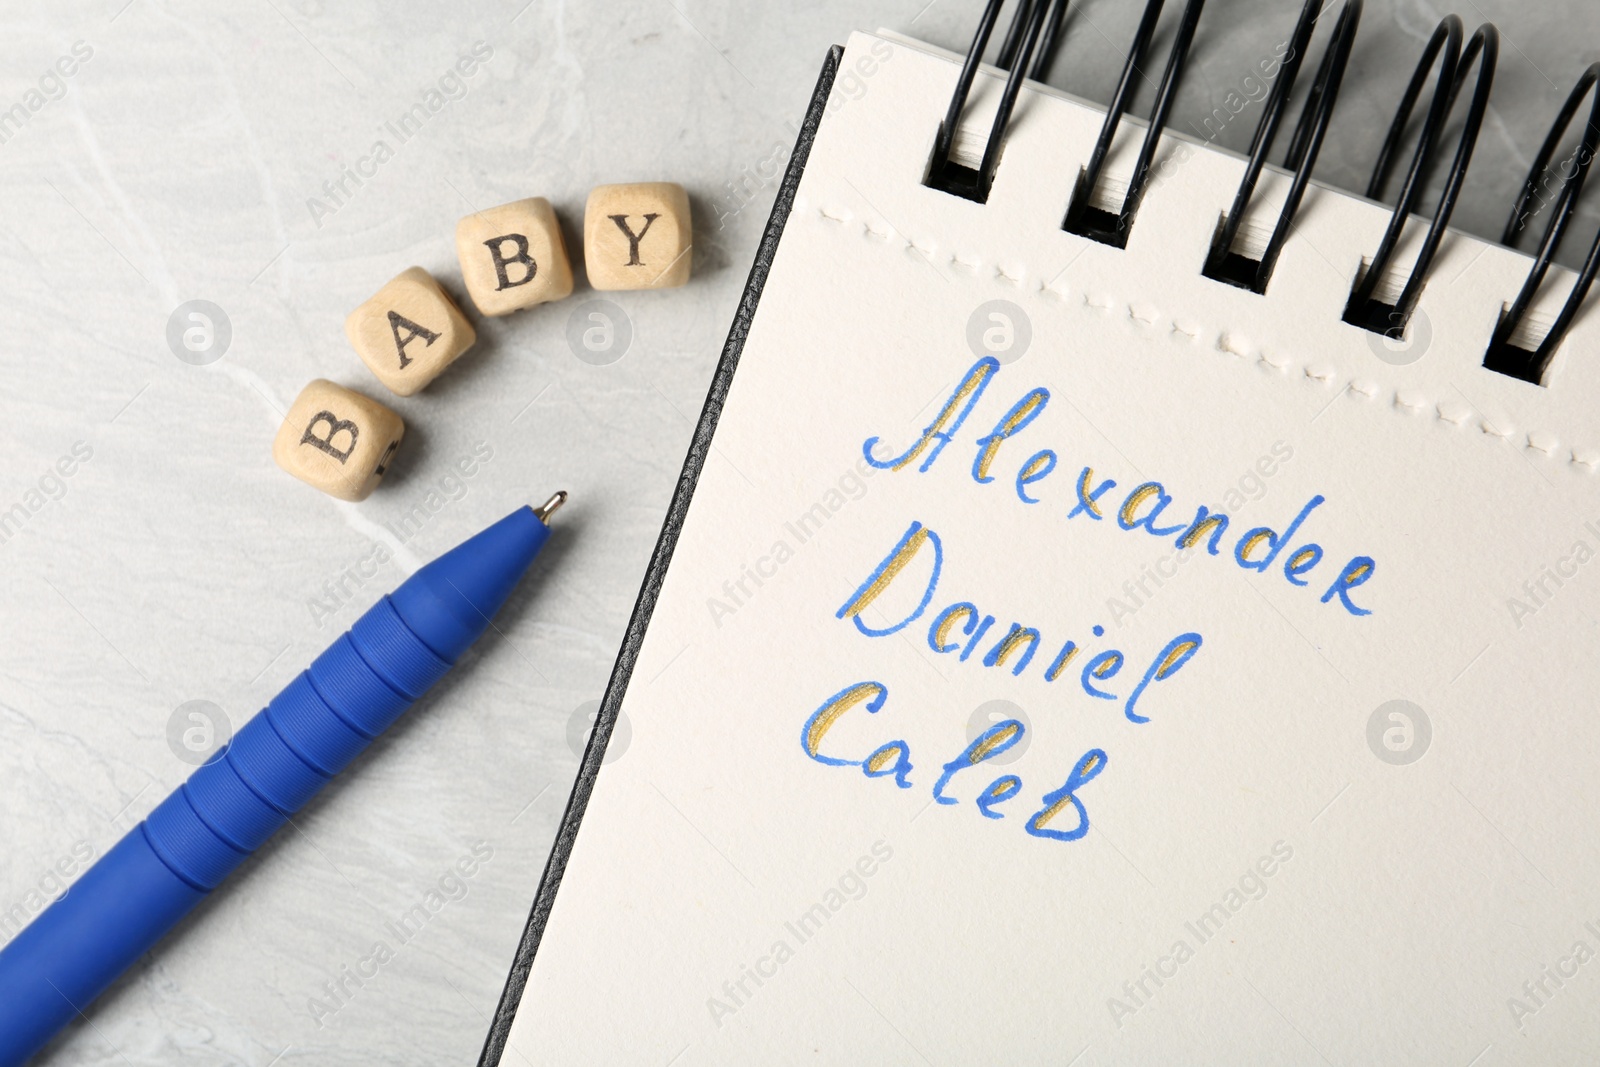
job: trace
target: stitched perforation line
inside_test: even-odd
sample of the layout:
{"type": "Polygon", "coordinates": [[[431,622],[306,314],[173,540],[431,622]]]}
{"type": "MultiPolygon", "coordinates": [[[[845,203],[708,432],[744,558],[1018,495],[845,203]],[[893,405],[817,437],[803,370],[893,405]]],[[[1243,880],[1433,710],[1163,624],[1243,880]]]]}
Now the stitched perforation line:
{"type": "Polygon", "coordinates": [[[1461,402],[1432,401],[1409,390],[1389,390],[1369,380],[1355,377],[1343,380],[1331,369],[1250,347],[1225,328],[1213,331],[1202,326],[1170,319],[1154,306],[1130,303],[1106,294],[1078,291],[1040,280],[1028,285],[1029,272],[1013,264],[988,264],[980,255],[940,253],[936,247],[907,238],[882,220],[858,221],[849,208],[824,206],[798,214],[847,234],[854,233],[869,242],[924,258],[932,266],[949,265],[952,278],[994,279],[1017,290],[1019,294],[1068,306],[1075,304],[1103,315],[1122,315],[1139,328],[1164,335],[1174,343],[1184,343],[1256,363],[1286,379],[1298,375],[1322,387],[1338,390],[1339,395],[1387,405],[1391,411],[1412,417],[1425,416],[1459,429],[1476,429],[1485,436],[1550,460],[1592,473],[1600,468],[1600,447],[1562,449],[1557,434],[1542,430],[1519,431],[1514,427],[1494,424],[1462,395],[1461,402]],[[1204,346],[1203,339],[1215,332],[1215,344],[1204,346]]]}

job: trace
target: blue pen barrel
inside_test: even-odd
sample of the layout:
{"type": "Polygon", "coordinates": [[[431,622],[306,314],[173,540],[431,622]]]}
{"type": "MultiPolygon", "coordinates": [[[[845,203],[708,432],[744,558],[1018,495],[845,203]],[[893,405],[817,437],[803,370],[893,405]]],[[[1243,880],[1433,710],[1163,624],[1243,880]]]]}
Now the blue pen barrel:
{"type": "Polygon", "coordinates": [[[548,536],[548,527],[525,507],[426,566],[369,610],[210,759],[0,952],[0,1067],[22,1063],[87,1006],[447,672],[455,660],[482,633],[548,536]]]}

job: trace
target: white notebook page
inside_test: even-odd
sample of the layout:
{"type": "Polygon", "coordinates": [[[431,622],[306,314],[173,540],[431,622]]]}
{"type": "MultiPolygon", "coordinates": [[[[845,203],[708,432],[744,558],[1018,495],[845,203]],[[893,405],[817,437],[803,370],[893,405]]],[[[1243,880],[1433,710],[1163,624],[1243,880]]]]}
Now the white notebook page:
{"type": "MultiPolygon", "coordinates": [[[[514,1025],[504,1063],[1451,1063],[1572,1063],[1593,1046],[1600,973],[1596,672],[1600,315],[1580,315],[1541,388],[1480,367],[1499,310],[1523,282],[1527,258],[1458,234],[1445,240],[1402,351],[1339,319],[1363,257],[1376,249],[1389,209],[1313,187],[1265,296],[1201,277],[1210,238],[1237,185],[1243,161],[1169,136],[1125,250],[1060,230],[1073,183],[1100,127],[1101,111],[1046,91],[1024,91],[988,203],[975,204],[920,185],[957,64],[900,39],[852,35],[623,704],[632,739],[600,772],[514,1025]]],[[[1000,82],[980,74],[970,120],[993,108],[1000,82]]]]}

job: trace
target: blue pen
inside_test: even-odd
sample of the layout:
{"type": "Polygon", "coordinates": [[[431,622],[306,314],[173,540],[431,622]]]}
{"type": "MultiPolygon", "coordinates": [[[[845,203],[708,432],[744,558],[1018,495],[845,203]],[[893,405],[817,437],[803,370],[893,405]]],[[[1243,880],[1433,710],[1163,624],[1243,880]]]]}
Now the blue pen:
{"type": "Polygon", "coordinates": [[[537,509],[523,507],[420,569],[368,611],[213,756],[0,952],[0,1067],[22,1064],[148,950],[439,679],[486,629],[550,534],[547,521],[567,497],[563,491],[537,509]]]}

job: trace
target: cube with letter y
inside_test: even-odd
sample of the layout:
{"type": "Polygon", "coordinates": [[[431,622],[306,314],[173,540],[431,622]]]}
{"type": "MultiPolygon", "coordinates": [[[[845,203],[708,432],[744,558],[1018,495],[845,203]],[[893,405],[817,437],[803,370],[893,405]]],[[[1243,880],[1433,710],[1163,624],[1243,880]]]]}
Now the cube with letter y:
{"type": "Polygon", "coordinates": [[[403,271],[347,317],[345,331],[352,346],[377,377],[395,394],[408,397],[426,386],[476,341],[475,333],[459,309],[429,273],[418,266],[403,271]]]}
{"type": "Polygon", "coordinates": [[[309,383],[300,393],[279,428],[273,444],[273,459],[287,472],[336,498],[351,501],[364,500],[383,478],[404,434],[404,422],[396,412],[362,394],[319,378],[309,383]]]}
{"type": "Polygon", "coordinates": [[[607,185],[594,188],[588,197],[585,215],[585,263],[589,282],[596,290],[628,290],[676,287],[687,283],[691,270],[692,232],[689,201],[685,190],[675,183],[654,182],[607,185]]]}
{"type": "Polygon", "coordinates": [[[457,251],[466,287],[478,309],[485,315],[497,316],[545,302],[562,299],[571,294],[574,281],[561,229],[549,201],[542,198],[528,198],[474,213],[459,220],[456,230],[457,251]]]}

